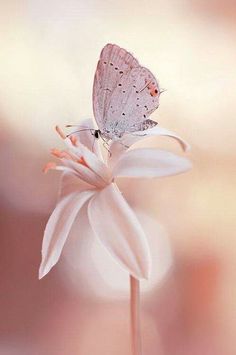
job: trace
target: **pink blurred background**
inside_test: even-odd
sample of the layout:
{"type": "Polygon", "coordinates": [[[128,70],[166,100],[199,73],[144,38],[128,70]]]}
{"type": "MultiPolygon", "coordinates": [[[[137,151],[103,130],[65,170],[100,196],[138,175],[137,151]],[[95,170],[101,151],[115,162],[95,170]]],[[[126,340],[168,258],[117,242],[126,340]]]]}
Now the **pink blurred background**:
{"type": "MultiPolygon", "coordinates": [[[[59,175],[52,173],[43,176],[41,172],[44,163],[48,161],[50,148],[57,145],[58,140],[53,131],[55,124],[77,123],[83,118],[92,117],[91,95],[94,72],[101,48],[108,42],[115,43],[133,52],[140,62],[153,72],[166,92],[162,94],[160,108],[153,115],[160,125],[175,131],[192,145],[190,156],[194,164],[193,170],[184,175],[149,182],[141,181],[125,189],[126,197],[135,208],[145,209],[154,223],[150,230],[150,242],[154,251],[154,268],[152,280],[142,283],[142,326],[144,355],[234,355],[236,346],[235,336],[236,324],[236,291],[235,190],[236,112],[235,98],[236,76],[235,66],[236,58],[235,34],[236,4],[233,0],[132,1],[77,0],[11,1],[0,3],[0,27],[1,31],[0,54],[1,179],[0,298],[0,355],[108,355],[129,354],[128,293],[128,275],[122,272],[95,242],[89,233],[80,240],[79,229],[74,231],[60,263],[40,282],[37,277],[43,231],[50,213],[55,205],[59,175]],[[161,239],[155,239],[155,233],[162,235],[161,239]]],[[[160,142],[180,154],[180,149],[166,139],[160,142]]]]}

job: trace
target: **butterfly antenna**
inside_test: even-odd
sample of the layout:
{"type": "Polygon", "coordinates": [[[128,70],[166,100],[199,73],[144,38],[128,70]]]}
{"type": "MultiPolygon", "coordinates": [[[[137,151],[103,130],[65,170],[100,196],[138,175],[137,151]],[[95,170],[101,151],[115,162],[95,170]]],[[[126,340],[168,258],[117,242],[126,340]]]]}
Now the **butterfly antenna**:
{"type": "Polygon", "coordinates": [[[164,88],[160,89],[160,94],[161,94],[166,91],[168,90],[166,89],[162,89],[164,88]]]}
{"type": "Polygon", "coordinates": [[[83,128],[92,129],[87,126],[84,126],[79,124],[75,125],[74,125],[69,124],[64,127],[68,128],[75,127],[79,127],[83,128]]]}
{"type": "MultiPolygon", "coordinates": [[[[83,128],[85,129],[81,129],[70,133],[65,137],[69,137],[73,134],[85,131],[88,131],[88,129],[91,133],[92,134],[94,135],[94,131],[96,130],[89,128],[83,128]]],[[[67,127],[74,127],[72,126],[68,126],[70,125],[66,126],[67,127]]]]}

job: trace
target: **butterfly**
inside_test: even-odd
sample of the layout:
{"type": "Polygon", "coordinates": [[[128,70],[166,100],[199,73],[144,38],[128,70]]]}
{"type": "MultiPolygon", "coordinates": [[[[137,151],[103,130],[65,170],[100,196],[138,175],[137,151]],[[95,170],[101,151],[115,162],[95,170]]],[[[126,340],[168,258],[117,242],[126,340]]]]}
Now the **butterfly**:
{"type": "Polygon", "coordinates": [[[98,128],[94,133],[95,138],[101,137],[106,141],[120,139],[125,133],[134,133],[138,131],[144,131],[158,124],[147,117],[159,107],[159,97],[161,92],[157,81],[153,74],[146,68],[140,65],[133,55],[124,49],[114,44],[108,44],[102,49],[95,73],[93,87],[93,109],[98,128]]]}

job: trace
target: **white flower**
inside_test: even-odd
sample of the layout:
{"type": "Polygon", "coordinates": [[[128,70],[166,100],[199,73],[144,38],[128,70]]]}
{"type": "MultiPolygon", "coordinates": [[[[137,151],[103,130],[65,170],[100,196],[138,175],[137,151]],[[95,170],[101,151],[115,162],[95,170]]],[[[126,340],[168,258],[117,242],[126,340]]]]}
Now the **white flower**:
{"type": "MultiPolygon", "coordinates": [[[[111,154],[106,165],[103,160],[98,145],[90,131],[81,131],[78,135],[79,139],[74,135],[66,138],[57,127],[57,130],[66,143],[67,148],[64,152],[53,148],[52,154],[61,160],[62,165],[57,165],[49,162],[44,170],[54,169],[63,171],[60,193],[60,199],[47,224],[44,235],[42,250],[42,260],[39,272],[39,278],[44,277],[57,262],[61,254],[64,245],[69,235],[72,226],[81,208],[87,203],[88,219],[94,233],[118,263],[137,279],[148,278],[151,268],[151,261],[149,248],[144,231],[134,212],[125,200],[116,184],[116,177],[137,178],[151,178],[169,176],[184,172],[191,168],[191,164],[188,159],[163,150],[152,148],[138,148],[130,150],[126,148],[138,140],[151,136],[168,136],[178,140],[184,149],[188,147],[186,143],[172,132],[160,127],[155,127],[144,132],[139,132],[134,135],[125,135],[122,140],[113,142],[110,147],[111,154]]],[[[86,122],[81,125],[91,127],[92,122],[86,122]]],[[[78,234],[83,234],[83,230],[79,230],[78,234]]]]}

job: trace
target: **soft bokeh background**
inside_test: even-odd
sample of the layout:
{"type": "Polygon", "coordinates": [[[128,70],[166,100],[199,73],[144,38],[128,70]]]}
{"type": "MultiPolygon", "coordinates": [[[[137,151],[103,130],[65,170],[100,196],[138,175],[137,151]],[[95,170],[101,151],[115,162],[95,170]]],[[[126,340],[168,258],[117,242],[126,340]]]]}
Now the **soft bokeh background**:
{"type": "MultiPolygon", "coordinates": [[[[53,131],[54,124],[78,123],[81,118],[92,117],[91,92],[94,72],[101,48],[108,42],[116,43],[134,53],[141,63],[151,69],[167,92],[162,94],[160,109],[152,115],[163,126],[175,131],[192,144],[191,158],[195,166],[190,173],[149,183],[141,182],[123,189],[132,205],[147,211],[152,222],[151,242],[154,255],[154,277],[148,284],[142,283],[142,318],[144,355],[235,355],[236,307],[236,290],[235,191],[236,109],[235,98],[236,76],[235,66],[236,60],[236,3],[232,0],[170,0],[128,1],[78,0],[18,1],[0,2],[0,112],[1,120],[0,145],[1,169],[0,308],[0,355],[103,355],[130,354],[128,327],[128,275],[122,274],[106,253],[91,238],[83,238],[76,248],[67,248],[61,261],[44,280],[38,281],[37,277],[44,226],[56,200],[58,175],[51,173],[45,176],[40,170],[49,157],[49,149],[58,143],[53,131]],[[162,252],[163,244],[170,243],[172,252],[162,252]],[[161,278],[172,262],[172,266],[166,276],[161,278]]],[[[180,154],[180,149],[168,141],[169,147],[180,154]]]]}

